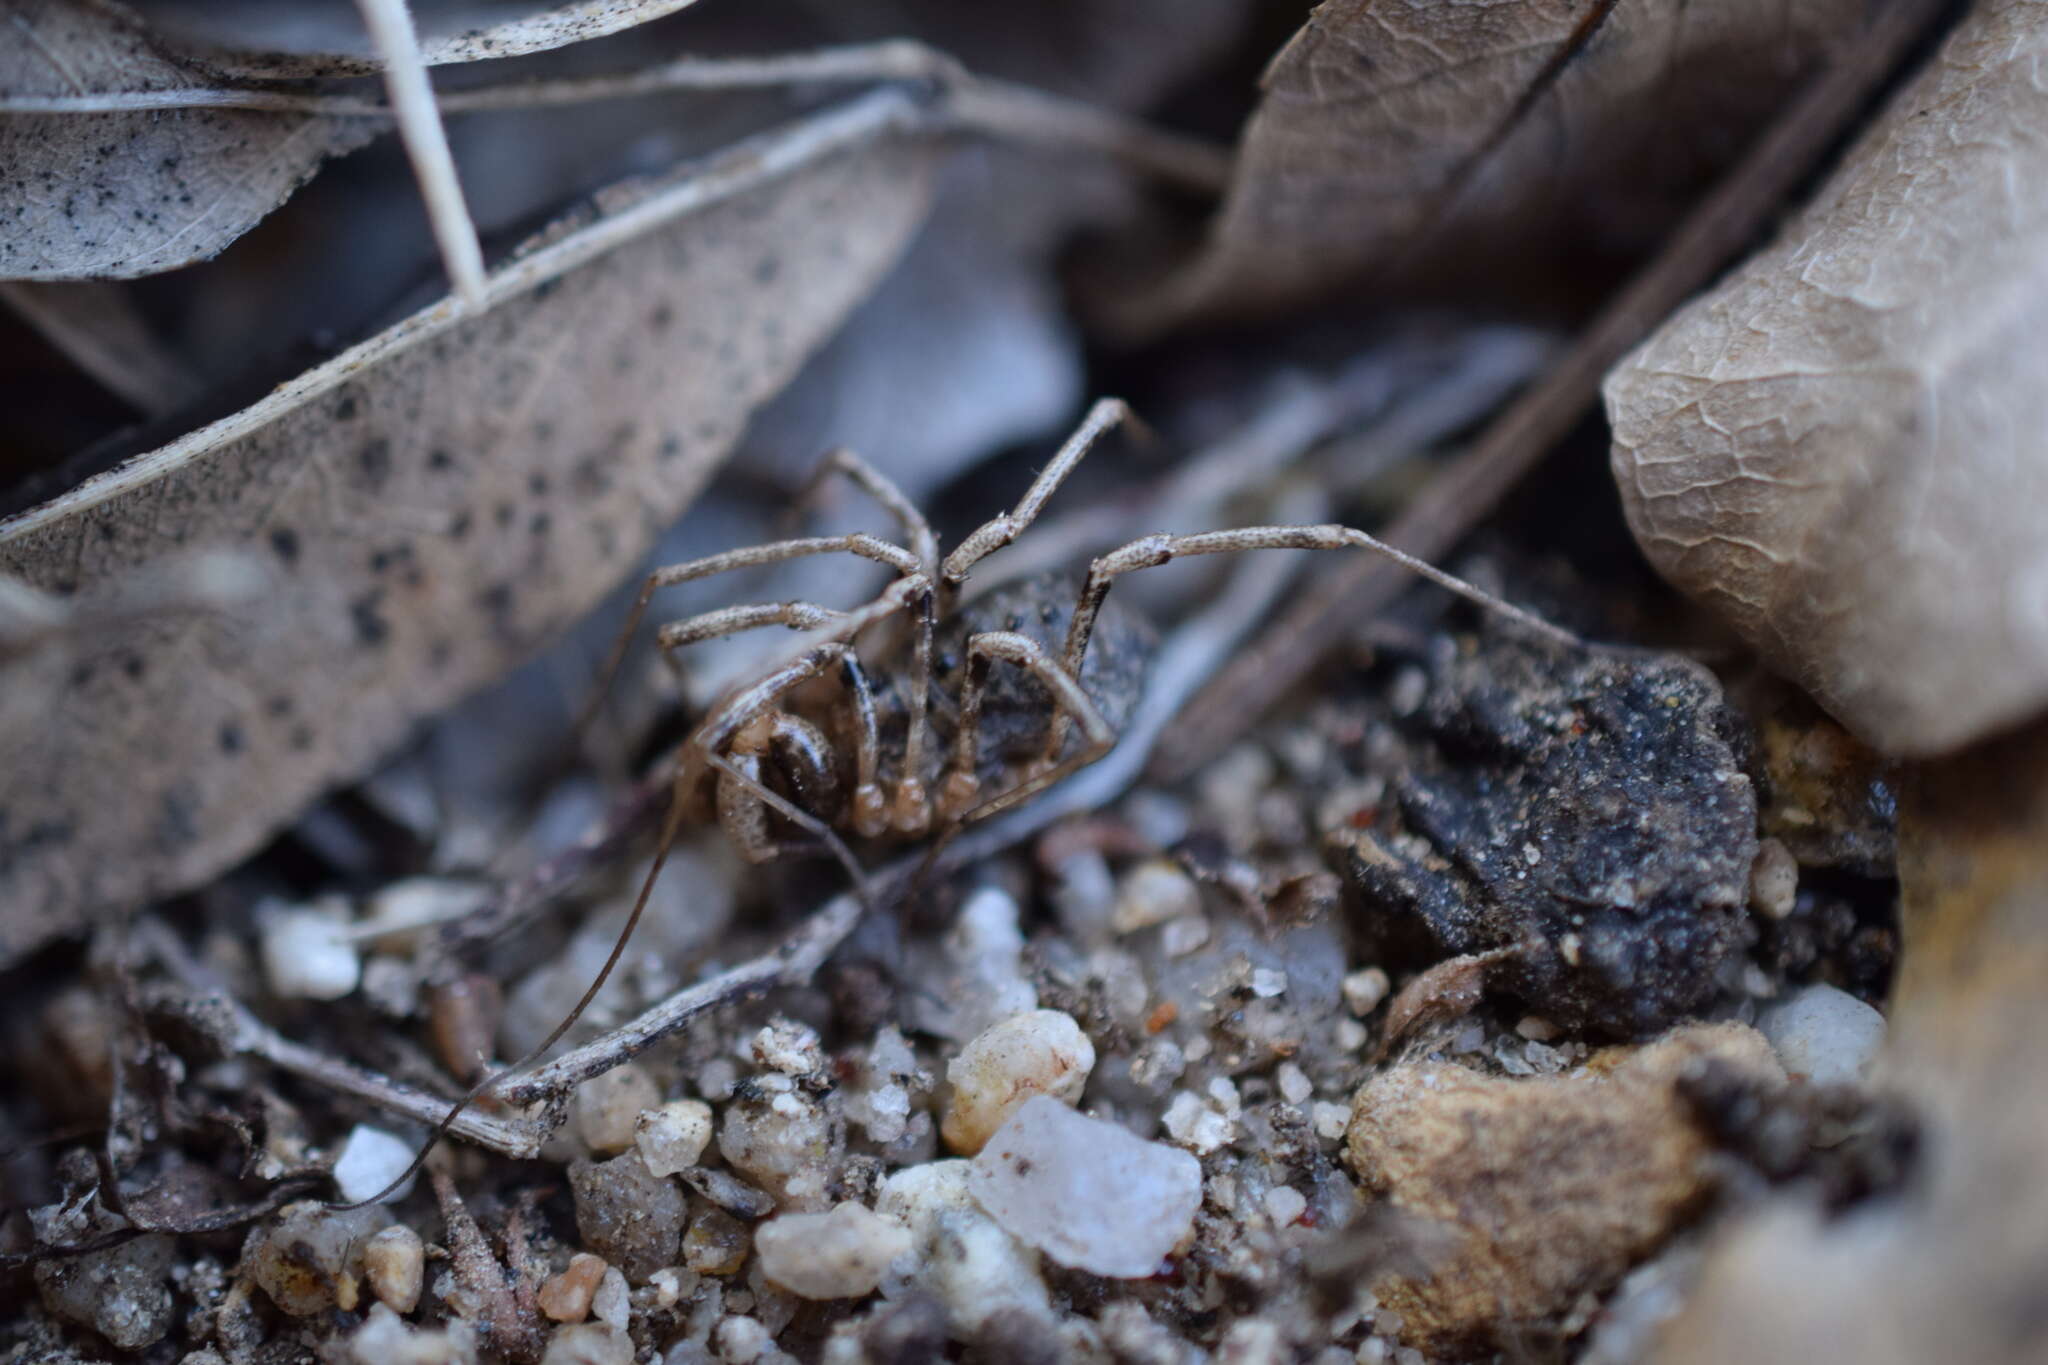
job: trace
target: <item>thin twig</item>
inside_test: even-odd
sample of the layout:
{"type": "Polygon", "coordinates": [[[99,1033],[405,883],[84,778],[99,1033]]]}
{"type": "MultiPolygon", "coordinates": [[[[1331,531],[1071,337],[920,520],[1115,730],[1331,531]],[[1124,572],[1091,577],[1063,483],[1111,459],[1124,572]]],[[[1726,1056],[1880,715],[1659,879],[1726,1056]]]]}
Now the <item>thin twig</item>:
{"type": "MultiPolygon", "coordinates": [[[[1210,194],[1220,193],[1228,180],[1229,149],[1144,124],[1113,111],[1027,87],[975,76],[948,54],[913,40],[891,40],[756,58],[682,58],[637,71],[607,76],[505,83],[437,94],[435,101],[442,115],[559,106],[672,92],[754,88],[820,82],[927,81],[945,93],[934,111],[955,128],[1034,145],[1091,150],[1165,181],[1210,194]]],[[[73,95],[13,95],[0,98],[0,114],[73,114],[185,109],[237,109],[343,118],[394,119],[394,104],[360,97],[238,86],[73,95]]]]}
{"type": "MultiPolygon", "coordinates": [[[[1501,413],[1472,447],[1446,465],[1385,532],[1384,540],[1423,559],[1438,559],[1470,531],[1575,423],[1614,364],[1754,237],[1946,6],[1946,0],[1894,0],[1844,55],[1822,72],[1693,211],[1656,256],[1597,316],[1547,376],[1501,413]]],[[[1333,567],[1193,702],[1153,771],[1162,782],[1183,777],[1216,754],[1296,684],[1319,659],[1395,596],[1407,580],[1398,567],[1363,557],[1333,567]]]]}
{"type": "MultiPolygon", "coordinates": [[[[424,1124],[440,1123],[450,1107],[445,1097],[417,1090],[285,1038],[244,1007],[209,970],[195,960],[165,925],[147,916],[135,926],[135,942],[169,971],[184,991],[175,1006],[200,1030],[230,1052],[258,1058],[329,1089],[424,1124]]],[[[509,1156],[525,1158],[537,1155],[553,1125],[541,1120],[506,1118],[471,1110],[458,1117],[450,1131],[473,1142],[509,1156]]]]}
{"type": "Polygon", "coordinates": [[[364,22],[385,65],[384,77],[400,135],[420,186],[423,202],[456,297],[470,308],[481,308],[485,294],[485,273],[480,242],[457,176],[446,134],[406,0],[356,0],[364,22]]]}

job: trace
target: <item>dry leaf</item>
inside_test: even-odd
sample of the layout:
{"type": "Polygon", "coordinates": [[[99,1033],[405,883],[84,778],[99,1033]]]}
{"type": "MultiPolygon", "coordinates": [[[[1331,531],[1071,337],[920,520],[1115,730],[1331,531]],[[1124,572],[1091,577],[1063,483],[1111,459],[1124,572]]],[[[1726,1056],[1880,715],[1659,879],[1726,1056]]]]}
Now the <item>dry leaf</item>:
{"type": "Polygon", "coordinates": [[[2048,304],[2048,98],[2038,74],[2048,55],[2048,5],[2009,0],[1979,6],[1855,148],[1813,204],[1764,252],[1671,321],[1607,379],[1614,468],[1633,530],[1651,560],[1678,585],[1723,612],[1763,654],[1874,746],[1898,754],[1939,753],[2037,711],[2048,698],[2048,467],[2041,448],[2048,412],[2041,319],[2048,304]]]}
{"type": "MultiPolygon", "coordinates": [[[[260,13],[280,23],[256,24],[259,12],[158,5],[173,31],[160,31],[114,0],[0,0],[0,24],[11,26],[14,40],[0,46],[0,205],[0,279],[130,278],[170,270],[213,256],[288,198],[329,157],[354,149],[390,126],[382,119],[204,107],[41,111],[38,106],[82,99],[109,105],[173,93],[232,95],[238,79],[360,74],[376,70],[360,15],[351,4],[322,10],[265,3],[260,13]],[[314,52],[247,51],[253,31],[283,42],[313,40],[314,52]]],[[[525,55],[603,36],[678,10],[693,0],[583,0],[532,14],[530,5],[482,7],[497,23],[478,25],[478,6],[438,6],[428,14],[422,56],[429,66],[525,55]]]]}
{"type": "MultiPolygon", "coordinates": [[[[361,146],[379,127],[368,120],[317,119],[299,114],[201,108],[83,113],[0,113],[0,278],[53,279],[132,277],[168,270],[212,256],[282,202],[328,157],[361,146]]],[[[219,82],[195,63],[166,53],[131,15],[104,0],[0,0],[0,26],[11,35],[0,47],[0,102],[210,88],[219,82]]]]}
{"type": "MultiPolygon", "coordinates": [[[[208,64],[227,74],[262,79],[362,75],[382,70],[354,3],[284,4],[276,0],[131,0],[132,6],[169,40],[206,49],[208,64]]],[[[655,20],[691,5],[696,0],[578,0],[549,7],[537,0],[413,0],[412,8],[425,64],[439,66],[529,55],[603,37],[655,20]]]]}
{"type": "Polygon", "coordinates": [[[181,616],[44,650],[5,685],[47,687],[47,704],[0,739],[0,963],[95,916],[198,883],[250,851],[320,788],[358,773],[392,748],[411,723],[515,665],[618,581],[702,485],[758,403],[773,394],[897,256],[926,210],[930,147],[886,134],[916,116],[900,93],[881,90],[783,132],[742,143],[700,170],[609,194],[596,221],[558,229],[491,276],[492,311],[470,319],[445,300],[282,387],[252,407],[130,462],[0,527],[0,572],[88,603],[177,552],[251,550],[273,566],[269,591],[247,610],[181,616]]]}
{"type": "Polygon", "coordinates": [[[1243,135],[1230,193],[1197,257],[1122,318],[1143,331],[1198,314],[1249,312],[1322,301],[1330,288],[1397,271],[1404,287],[1417,270],[1519,271],[1567,246],[1575,254],[1640,251],[1653,241],[1709,174],[1732,159],[1788,92],[1825,42],[1861,17],[1862,0],[1737,0],[1698,6],[1679,0],[1513,0],[1484,4],[1418,4],[1408,0],[1327,0],[1266,68],[1260,105],[1243,135]]]}

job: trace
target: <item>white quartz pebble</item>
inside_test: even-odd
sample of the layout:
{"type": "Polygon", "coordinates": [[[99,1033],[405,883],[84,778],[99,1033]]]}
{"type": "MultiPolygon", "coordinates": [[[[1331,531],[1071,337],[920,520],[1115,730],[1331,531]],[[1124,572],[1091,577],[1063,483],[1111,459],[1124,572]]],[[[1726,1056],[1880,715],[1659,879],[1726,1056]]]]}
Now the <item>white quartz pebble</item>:
{"type": "MultiPolygon", "coordinates": [[[[383,1191],[406,1170],[417,1155],[414,1146],[389,1132],[369,1125],[358,1124],[352,1130],[334,1164],[333,1177],[343,1202],[354,1203],[369,1199],[383,1191]]],[[[413,1186],[409,1181],[386,1194],[381,1202],[390,1203],[404,1197],[413,1186]]]]}
{"type": "Polygon", "coordinates": [[[1022,1104],[970,1164],[968,1186],[975,1199],[1005,1230],[1064,1265],[1109,1277],[1136,1278],[1154,1275],[1161,1262],[1188,1233],[1201,1198],[1201,1166],[1189,1153],[1137,1138],[1115,1124],[1087,1117],[1041,1094],[1022,1104]]]}
{"type": "Polygon", "coordinates": [[[572,1110],[579,1136],[593,1153],[602,1156],[614,1155],[635,1146],[639,1114],[661,1102],[659,1088],[650,1075],[638,1065],[629,1062],[583,1082],[574,1092],[572,1110]]]}
{"type": "Polygon", "coordinates": [[[1118,888],[1111,923],[1117,934],[1128,934],[1184,916],[1198,914],[1202,905],[1200,887],[1178,866],[1167,859],[1153,859],[1139,864],[1123,877],[1118,888]]]}
{"type": "Polygon", "coordinates": [[[1092,1044],[1071,1016],[1056,1010],[1033,1010],[998,1021],[973,1039],[947,1067],[953,1095],[941,1129],[948,1148],[966,1156],[980,1151],[985,1142],[1028,1097],[1045,1094],[1067,1104],[1077,1103],[1096,1060],[1092,1044]]]}
{"type": "Polygon", "coordinates": [[[1764,1011],[1756,1025],[1773,1046],[1786,1070],[1815,1084],[1854,1084],[1860,1080],[1883,1042],[1886,1021],[1877,1010],[1835,987],[1814,983],[1799,990],[1764,1011]]]}
{"type": "MultiPolygon", "coordinates": [[[[1019,1314],[1044,1321],[1053,1317],[1048,1292],[1039,1272],[1039,1256],[998,1225],[975,1200],[968,1188],[970,1163],[963,1160],[940,1160],[898,1170],[884,1182],[877,1201],[877,1211],[909,1228],[917,1255],[912,1259],[902,1288],[930,1294],[944,1306],[954,1330],[970,1338],[995,1314],[1019,1314]]],[[[888,1293],[896,1297],[899,1287],[892,1285],[888,1293]]]]}
{"type": "Polygon", "coordinates": [[[279,910],[265,918],[261,935],[261,956],[271,992],[278,997],[337,1000],[355,990],[361,977],[360,956],[349,936],[346,915],[315,909],[279,910]]]}
{"type": "Polygon", "coordinates": [[[659,1177],[670,1176],[698,1164],[713,1135],[714,1117],[711,1107],[700,1100],[677,1100],[641,1112],[637,1115],[634,1141],[649,1171],[659,1177]]]}
{"type": "Polygon", "coordinates": [[[786,1213],[758,1226],[755,1233],[755,1245],[763,1272],[776,1283],[803,1298],[817,1300],[861,1297],[874,1291],[893,1261],[911,1250],[912,1236],[900,1222],[880,1216],[857,1202],[843,1202],[827,1213],[786,1213]]]}

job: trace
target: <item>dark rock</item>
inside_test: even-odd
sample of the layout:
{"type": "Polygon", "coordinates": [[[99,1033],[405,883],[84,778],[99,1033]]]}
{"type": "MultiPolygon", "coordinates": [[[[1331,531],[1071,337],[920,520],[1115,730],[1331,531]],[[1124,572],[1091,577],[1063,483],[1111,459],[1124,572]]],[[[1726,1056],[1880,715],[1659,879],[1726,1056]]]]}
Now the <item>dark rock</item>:
{"type": "Polygon", "coordinates": [[[1505,951],[1489,966],[1488,985],[1512,993],[1555,1022],[1612,1036],[1645,1036],[1700,1006],[1712,995],[1719,965],[1748,941],[1747,880],[1758,847],[1756,800],[1737,750],[1739,727],[1711,673],[1677,656],[1542,645],[1493,629],[1475,640],[1441,641],[1424,701],[1410,721],[1410,761],[1374,825],[1353,843],[1348,870],[1369,902],[1415,917],[1443,950],[1461,954],[1505,951]]]}

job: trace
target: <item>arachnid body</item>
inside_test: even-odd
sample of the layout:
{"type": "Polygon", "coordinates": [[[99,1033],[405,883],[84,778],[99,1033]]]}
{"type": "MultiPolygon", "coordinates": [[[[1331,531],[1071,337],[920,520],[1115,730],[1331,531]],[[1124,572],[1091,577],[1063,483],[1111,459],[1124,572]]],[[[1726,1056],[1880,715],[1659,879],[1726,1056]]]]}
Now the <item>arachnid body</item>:
{"type": "Polygon", "coordinates": [[[1255,549],[1367,549],[1393,558],[1427,579],[1544,633],[1571,638],[1529,614],[1353,529],[1336,525],[1270,526],[1142,537],[1093,560],[1085,577],[1041,576],[964,603],[961,590],[978,562],[1022,534],[1097,438],[1129,414],[1118,400],[1100,401],[1010,512],[991,518],[942,558],[928,523],[887,478],[848,451],[829,454],[812,483],[843,475],[876,501],[897,522],[901,543],[863,533],[794,539],[714,555],[650,573],[613,653],[614,667],[657,589],[725,572],[823,554],[847,554],[885,565],[897,574],[877,597],[848,611],[799,601],[720,608],[661,628],[657,646],[669,656],[694,643],[774,624],[813,633],[808,644],[716,702],[679,753],[671,827],[691,814],[716,818],[748,860],[763,861],[800,847],[828,847],[850,861],[842,836],[911,838],[965,824],[1017,805],[1106,753],[1141,689],[1153,638],[1150,627],[1105,602],[1118,576],[1185,556],[1255,549]],[[869,636],[895,630],[890,649],[868,654],[869,636]]]}

